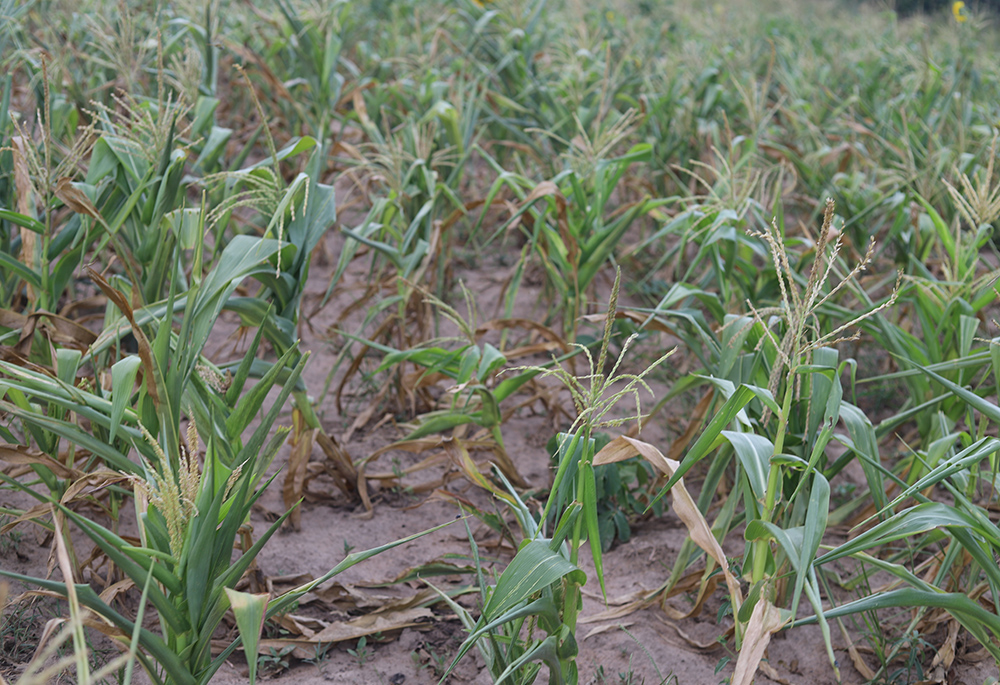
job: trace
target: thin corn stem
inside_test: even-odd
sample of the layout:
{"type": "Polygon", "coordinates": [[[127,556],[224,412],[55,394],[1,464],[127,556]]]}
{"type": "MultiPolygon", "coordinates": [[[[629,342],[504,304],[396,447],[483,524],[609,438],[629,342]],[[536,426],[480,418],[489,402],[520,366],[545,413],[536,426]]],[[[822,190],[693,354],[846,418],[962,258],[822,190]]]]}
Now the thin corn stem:
{"type": "MultiPolygon", "coordinates": [[[[780,465],[773,458],[770,465],[763,510],[761,517],[764,522],[772,522],[778,499],[778,492],[782,482],[782,475],[780,465]]],[[[790,369],[781,411],[778,417],[778,424],[774,444],[774,457],[782,453],[794,390],[794,384],[792,380],[794,369],[790,369]]],[[[769,547],[769,541],[761,540],[755,544],[753,559],[753,582],[759,582],[764,576],[769,547]]]]}

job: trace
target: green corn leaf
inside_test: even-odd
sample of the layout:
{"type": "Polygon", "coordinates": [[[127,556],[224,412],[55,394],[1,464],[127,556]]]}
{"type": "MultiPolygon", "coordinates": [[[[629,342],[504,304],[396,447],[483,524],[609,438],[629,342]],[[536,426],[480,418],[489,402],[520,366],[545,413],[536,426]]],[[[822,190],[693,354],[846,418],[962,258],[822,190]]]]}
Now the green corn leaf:
{"type": "Polygon", "coordinates": [[[0,267],[15,274],[37,290],[42,290],[42,280],[40,275],[35,271],[5,252],[0,252],[0,267]]]}
{"type": "Polygon", "coordinates": [[[214,485],[215,468],[208,468],[203,475],[201,487],[206,496],[199,496],[199,504],[203,507],[209,493],[213,494],[207,508],[200,508],[195,516],[189,521],[182,553],[184,572],[183,578],[189,618],[192,626],[201,625],[204,606],[213,579],[219,571],[213,565],[222,550],[227,554],[227,561],[230,556],[234,536],[226,537],[224,532],[220,531],[218,526],[219,514],[224,491],[217,492],[214,485]]]}
{"type": "MultiPolygon", "coordinates": [[[[823,556],[823,562],[826,563],[881,544],[916,535],[941,528],[956,527],[979,530],[977,523],[964,512],[939,502],[927,502],[903,511],[877,525],[823,556]]],[[[1000,539],[992,543],[1000,547],[1000,539]]]]}
{"type": "Polygon", "coordinates": [[[915,195],[918,202],[923,205],[929,216],[937,233],[939,239],[946,249],[951,260],[955,260],[957,247],[955,241],[954,236],[947,223],[929,202],[919,195],[915,195]]]}
{"type": "MultiPolygon", "coordinates": [[[[226,402],[231,406],[235,406],[240,397],[245,384],[251,372],[251,369],[264,333],[264,326],[258,325],[257,330],[251,342],[237,368],[225,396],[226,402]]],[[[265,317],[271,312],[269,307],[265,317]]]]}
{"type": "Polygon", "coordinates": [[[796,616],[799,600],[823,537],[826,531],[829,512],[830,494],[830,485],[826,478],[820,473],[815,473],[812,480],[802,539],[801,549],[796,571],[795,587],[792,600],[791,615],[796,616]]]}
{"type": "MultiPolygon", "coordinates": [[[[936,607],[945,609],[953,616],[1000,662],[1000,649],[993,640],[1000,637],[1000,617],[984,609],[964,594],[904,588],[882,593],[874,594],[825,611],[827,618],[835,618],[856,613],[894,607],[915,608],[936,607]]],[[[794,622],[793,627],[817,622],[814,616],[794,622]]]]}
{"type": "Polygon", "coordinates": [[[420,426],[405,436],[404,440],[413,440],[427,436],[443,432],[462,425],[473,423],[479,423],[479,418],[478,413],[469,414],[454,412],[448,412],[444,414],[432,416],[425,416],[421,421],[420,426]]]}
{"type": "MultiPolygon", "coordinates": [[[[309,135],[293,138],[286,146],[276,152],[276,157],[279,162],[307,151],[317,146],[318,143],[316,139],[309,135]]],[[[252,165],[241,170],[247,172],[260,167],[271,166],[273,163],[273,158],[269,156],[252,165]]]]}
{"type": "Polygon", "coordinates": [[[9,221],[14,224],[30,230],[38,234],[46,234],[46,228],[43,223],[31,217],[6,209],[0,208],[0,219],[9,221]]]}
{"type": "Polygon", "coordinates": [[[749,401],[760,394],[747,385],[740,385],[726,401],[709,423],[701,435],[685,456],[675,472],[647,508],[647,511],[668,492],[671,487],[687,473],[693,466],[710,452],[713,448],[718,446],[718,441],[722,439],[722,432],[737,416],[749,401]]]}
{"type": "Polygon", "coordinates": [[[268,371],[251,389],[240,398],[233,412],[226,420],[226,427],[229,439],[234,440],[240,436],[263,405],[265,398],[278,379],[279,374],[293,359],[297,354],[297,346],[292,346],[268,371]]]}
{"type": "Polygon", "coordinates": [[[473,372],[478,368],[480,360],[480,350],[477,346],[469,345],[461,356],[459,368],[456,378],[456,382],[461,385],[467,383],[472,377],[473,372]]]}
{"type": "Polygon", "coordinates": [[[996,424],[1000,424],[1000,407],[984,399],[975,393],[943,377],[926,367],[917,367],[924,373],[942,385],[973,408],[980,412],[996,424]]]}
{"type": "MultiPolygon", "coordinates": [[[[583,490],[582,494],[583,514],[587,529],[587,534],[597,577],[601,586],[602,596],[606,599],[606,592],[603,569],[602,548],[597,507],[596,480],[593,466],[590,461],[591,455],[580,467],[583,490]]],[[[592,455],[592,446],[587,451],[592,455]]]]}
{"type": "Polygon", "coordinates": [[[848,402],[842,402],[840,408],[840,418],[847,428],[852,442],[851,447],[861,458],[860,462],[877,508],[881,510],[886,506],[885,488],[882,475],[878,442],[874,428],[864,412],[848,402]]]}
{"type": "MultiPolygon", "coordinates": [[[[473,646],[492,631],[508,623],[534,616],[539,617],[539,623],[558,624],[559,618],[558,610],[551,597],[546,595],[525,605],[515,607],[491,620],[487,621],[483,615],[477,623],[475,630],[469,635],[459,648],[449,667],[442,676],[440,683],[444,683],[458,663],[473,646]]],[[[513,647],[508,650],[508,655],[513,651],[513,647]]]]}
{"type": "Polygon", "coordinates": [[[572,576],[573,580],[582,585],[586,580],[586,574],[558,553],[551,550],[546,540],[531,540],[524,544],[498,579],[497,586],[483,610],[484,617],[492,619],[528,598],[536,592],[567,576],[572,576]]]}
{"type": "Polygon", "coordinates": [[[225,588],[225,592],[235,617],[239,633],[242,640],[249,668],[249,681],[251,685],[255,685],[256,679],[258,646],[265,618],[269,598],[269,594],[251,594],[237,591],[230,588],[225,588]]]}
{"type": "Polygon", "coordinates": [[[111,367],[112,383],[112,407],[110,417],[110,430],[109,443],[113,444],[126,408],[131,398],[138,369],[141,364],[140,358],[134,354],[120,360],[111,367]]]}
{"type": "Polygon", "coordinates": [[[765,498],[770,461],[774,452],[774,445],[767,438],[751,433],[743,433],[729,430],[720,432],[731,444],[747,477],[756,498],[762,502],[765,498]]]}
{"type": "MultiPolygon", "coordinates": [[[[1000,441],[993,438],[985,438],[974,443],[943,463],[938,465],[912,485],[908,487],[882,510],[879,514],[897,505],[913,495],[954,475],[961,472],[982,461],[1000,449],[1000,441]]],[[[954,437],[949,435],[950,439],[935,441],[931,446],[945,447],[954,444],[954,437]]]]}
{"type": "Polygon", "coordinates": [[[25,410],[11,403],[0,401],[0,410],[23,420],[30,425],[63,438],[80,448],[87,450],[103,459],[114,469],[127,473],[138,473],[138,467],[123,454],[106,442],[98,439],[70,422],[57,420],[33,411],[25,410]]]}

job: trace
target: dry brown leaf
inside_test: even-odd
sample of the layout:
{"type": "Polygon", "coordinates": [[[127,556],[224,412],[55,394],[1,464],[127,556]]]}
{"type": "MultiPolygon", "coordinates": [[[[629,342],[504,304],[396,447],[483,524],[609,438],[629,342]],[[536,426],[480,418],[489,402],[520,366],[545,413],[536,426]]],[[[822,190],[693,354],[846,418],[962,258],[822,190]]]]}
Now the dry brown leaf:
{"type": "MultiPolygon", "coordinates": [[[[691,540],[715,561],[723,571],[733,605],[734,614],[738,612],[743,600],[739,582],[732,573],[723,550],[684,484],[681,478],[671,489],[675,512],[688,529],[691,540]]],[[[670,477],[679,465],[677,461],[667,459],[654,445],[625,436],[621,436],[608,443],[594,458],[594,465],[607,464],[625,460],[639,454],[648,461],[658,470],[670,477]]]]}
{"type": "MultiPolygon", "coordinates": [[[[276,597],[281,594],[307,584],[314,580],[314,575],[307,573],[299,573],[268,577],[266,580],[267,591],[272,597],[276,597]]],[[[299,604],[303,603],[300,598],[299,604]]]]}
{"type": "Polygon", "coordinates": [[[373,128],[374,124],[369,116],[363,94],[362,89],[355,89],[352,93],[352,102],[355,112],[358,116],[360,123],[366,128],[373,128]]]}
{"type": "MultiPolygon", "coordinates": [[[[647,314],[626,310],[617,310],[615,319],[626,319],[649,330],[671,334],[675,333],[674,329],[663,322],[647,314]]],[[[581,317],[585,320],[591,322],[603,323],[606,319],[606,314],[592,314],[581,317]]]]}
{"type": "Polygon", "coordinates": [[[360,610],[374,610],[397,598],[391,596],[363,592],[353,585],[345,585],[334,581],[325,584],[302,597],[299,601],[300,606],[317,602],[328,608],[345,613],[352,612],[356,613],[360,610]]]}
{"type": "Polygon", "coordinates": [[[585,640],[593,636],[618,629],[627,628],[635,622],[627,622],[625,623],[614,623],[596,627],[590,630],[581,640],[585,640]]]}
{"type": "Polygon", "coordinates": [[[785,623],[780,612],[768,599],[761,597],[756,605],[749,621],[748,621],[732,679],[732,685],[750,685],[756,673],[762,658],[773,633],[781,629],[785,623]]]}
{"type": "Polygon", "coordinates": [[[561,196],[561,192],[556,184],[552,181],[546,180],[537,184],[523,201],[522,206],[528,205],[540,198],[547,196],[561,196]]]}
{"type": "Polygon", "coordinates": [[[660,607],[672,619],[678,621],[690,618],[700,614],[708,598],[712,596],[718,586],[718,582],[717,577],[708,577],[714,570],[713,566],[708,565],[702,575],[702,580],[699,585],[699,591],[695,601],[687,611],[679,611],[666,604],[666,597],[661,598],[660,607]]]}
{"type": "MultiPolygon", "coordinates": [[[[580,619],[578,623],[591,623],[620,618],[653,605],[658,600],[663,611],[673,618],[676,612],[677,618],[686,618],[684,614],[677,612],[665,604],[665,600],[682,593],[690,592],[705,585],[702,581],[705,572],[699,571],[694,571],[687,574],[665,592],[667,585],[662,585],[658,588],[624,605],[606,610],[580,619]]],[[[713,577],[711,588],[712,593],[717,586],[717,582],[713,577]]],[[[706,597],[711,593],[706,592],[706,597]]]]}
{"type": "MultiPolygon", "coordinates": [[[[11,140],[12,144],[15,185],[18,198],[18,212],[29,217],[33,214],[32,207],[34,203],[33,189],[27,159],[26,150],[28,143],[23,136],[13,136],[11,140]]],[[[29,229],[22,227],[20,231],[22,242],[20,254],[21,259],[28,268],[34,269],[36,265],[37,235],[29,229]]],[[[36,301],[33,287],[28,284],[27,289],[28,300],[32,302],[36,301]]]]}
{"type": "Polygon", "coordinates": [[[36,648],[32,658],[33,660],[43,652],[47,644],[53,637],[57,635],[59,627],[68,622],[68,619],[62,618],[54,618],[47,621],[43,629],[36,648]]]}
{"type": "Polygon", "coordinates": [[[367,407],[358,414],[348,429],[341,437],[341,441],[345,443],[349,443],[354,433],[369,423],[374,414],[380,408],[390,384],[384,384],[369,403],[367,407]]]}
{"type": "Polygon", "coordinates": [[[363,636],[387,632],[413,626],[424,620],[431,621],[434,617],[432,610],[425,608],[411,608],[395,612],[384,612],[368,614],[346,622],[332,624],[320,632],[316,634],[315,639],[320,642],[338,642],[356,640],[363,636]]]}
{"type": "Polygon", "coordinates": [[[324,465],[324,470],[333,477],[338,487],[345,495],[354,496],[357,492],[357,471],[349,454],[332,436],[320,430],[314,437],[315,441],[323,451],[327,459],[324,465]]]}
{"type": "Polygon", "coordinates": [[[654,602],[654,597],[647,597],[624,605],[604,610],[595,614],[583,617],[577,621],[580,624],[585,624],[616,620],[646,608],[654,602]]]}
{"type": "Polygon", "coordinates": [[[0,460],[10,464],[22,466],[39,465],[47,468],[60,479],[80,478],[84,472],[67,467],[44,453],[21,445],[2,443],[0,447],[0,460]]]}
{"type": "Polygon", "coordinates": [[[944,642],[938,650],[931,664],[932,669],[940,665],[942,665],[946,670],[950,668],[954,661],[956,653],[956,646],[959,629],[959,622],[952,617],[948,623],[948,628],[946,637],[944,642]]]}
{"type": "Polygon", "coordinates": [[[31,316],[43,319],[42,326],[50,340],[66,345],[72,345],[81,349],[87,348],[97,340],[97,335],[93,332],[80,324],[63,316],[44,311],[34,312],[31,316]]]}
{"type": "Polygon", "coordinates": [[[137,343],[139,355],[144,369],[147,391],[157,409],[161,404],[156,377],[154,359],[151,346],[147,338],[135,320],[132,306],[123,294],[112,286],[93,268],[87,267],[88,275],[107,297],[129,321],[133,335],[137,343]]]}
{"type": "Polygon", "coordinates": [[[644,589],[635,591],[627,594],[605,600],[601,593],[591,591],[581,587],[581,593],[586,597],[604,602],[608,606],[619,606],[632,603],[636,601],[648,598],[651,594],[650,591],[644,589]]]}
{"type": "Polygon", "coordinates": [[[912,685],[944,685],[946,682],[946,676],[944,670],[940,665],[936,668],[932,669],[927,678],[916,682],[912,685]]]}
{"type": "Polygon", "coordinates": [[[300,412],[297,408],[293,410],[293,424],[295,428],[290,436],[290,440],[292,448],[289,455],[287,469],[282,489],[283,502],[286,509],[292,510],[287,520],[295,530],[301,530],[301,507],[294,506],[303,496],[307,467],[312,451],[316,429],[303,429],[305,424],[300,412]]]}
{"type": "MultiPolygon", "coordinates": [[[[473,567],[466,565],[460,565],[438,559],[427,564],[405,568],[394,577],[383,582],[358,583],[358,587],[381,587],[398,585],[405,582],[422,580],[421,570],[433,566],[434,575],[461,575],[475,572],[473,567]]],[[[425,601],[439,597],[432,589],[426,588],[417,594],[421,601],[425,601]]]]}
{"type": "Polygon", "coordinates": [[[51,510],[49,503],[43,503],[34,506],[27,510],[19,516],[0,527],[0,534],[5,534],[14,528],[22,522],[35,520],[44,516],[47,517],[51,510]]]}
{"type": "Polygon", "coordinates": [[[855,643],[850,637],[842,622],[838,621],[839,626],[845,642],[848,646],[848,654],[855,668],[867,681],[871,681],[876,678],[876,674],[863,659],[855,643]]]}
{"type": "Polygon", "coordinates": [[[135,585],[131,579],[123,579],[106,588],[100,595],[100,599],[107,604],[111,604],[119,596],[125,593],[135,585]]]}
{"type": "MultiPolygon", "coordinates": [[[[11,137],[15,183],[18,199],[18,212],[28,217],[32,214],[33,195],[32,197],[33,186],[31,180],[26,151],[28,143],[25,137],[19,135],[11,137]]],[[[33,262],[26,262],[28,266],[33,266],[33,262]]],[[[22,250],[22,256],[26,253],[22,250]]],[[[29,259],[33,257],[33,253],[29,259]]]]}
{"type": "Polygon", "coordinates": [[[309,639],[319,631],[323,629],[329,624],[318,619],[306,617],[286,613],[279,615],[273,619],[279,626],[290,634],[304,638],[309,639]]]}
{"type": "MultiPolygon", "coordinates": [[[[68,504],[76,499],[85,492],[94,492],[102,489],[110,485],[127,481],[128,477],[124,474],[103,467],[83,476],[69,486],[64,493],[60,501],[63,504],[68,504]]],[[[78,451],[77,458],[81,456],[78,451]]]]}
{"type": "MultiPolygon", "coordinates": [[[[707,641],[702,641],[695,638],[690,635],[674,622],[660,619],[661,623],[672,628],[687,644],[702,652],[711,652],[722,648],[723,642],[718,638],[707,641]]],[[[728,640],[734,630],[731,626],[722,637],[728,640]]]]}
{"type": "Polygon", "coordinates": [[[72,184],[72,179],[68,177],[62,177],[57,182],[54,193],[64,204],[78,214],[83,214],[92,218],[99,218],[100,214],[88,196],[72,184]]]}
{"type": "Polygon", "coordinates": [[[260,641],[258,654],[269,654],[271,649],[279,651],[289,647],[293,647],[292,655],[300,659],[308,659],[315,656],[315,644],[322,643],[357,641],[361,637],[419,626],[428,623],[433,617],[433,613],[427,608],[414,608],[387,615],[383,613],[365,615],[349,621],[333,623],[306,639],[265,639],[260,641]]]}
{"type": "Polygon", "coordinates": [[[788,679],[781,677],[777,670],[766,661],[760,661],[759,668],[762,673],[774,682],[780,683],[780,685],[793,685],[788,679]]]}

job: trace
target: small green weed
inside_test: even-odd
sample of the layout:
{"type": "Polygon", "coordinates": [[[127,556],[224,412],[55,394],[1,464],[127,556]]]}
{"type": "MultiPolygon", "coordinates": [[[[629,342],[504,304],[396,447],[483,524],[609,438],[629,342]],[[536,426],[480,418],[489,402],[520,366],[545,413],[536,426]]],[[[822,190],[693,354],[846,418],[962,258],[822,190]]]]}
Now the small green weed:
{"type": "Polygon", "coordinates": [[[362,667],[374,658],[374,650],[367,645],[367,636],[363,636],[359,639],[355,648],[346,650],[355,660],[360,668],[362,667]]]}
{"type": "Polygon", "coordinates": [[[290,667],[290,656],[294,650],[294,647],[290,646],[277,651],[274,647],[269,649],[269,654],[258,656],[258,668],[261,673],[267,675],[276,675],[286,670],[290,667]]]}
{"type": "Polygon", "coordinates": [[[321,676],[325,675],[325,669],[326,665],[329,660],[329,650],[332,643],[317,643],[314,647],[314,653],[312,657],[305,659],[306,662],[314,665],[321,676]]]}
{"type": "Polygon", "coordinates": [[[450,657],[446,654],[438,652],[433,646],[425,645],[422,649],[411,651],[411,658],[417,671],[419,672],[425,670],[430,669],[436,679],[439,679],[446,673],[450,657]],[[425,660],[423,655],[426,655],[427,659],[425,660]]]}

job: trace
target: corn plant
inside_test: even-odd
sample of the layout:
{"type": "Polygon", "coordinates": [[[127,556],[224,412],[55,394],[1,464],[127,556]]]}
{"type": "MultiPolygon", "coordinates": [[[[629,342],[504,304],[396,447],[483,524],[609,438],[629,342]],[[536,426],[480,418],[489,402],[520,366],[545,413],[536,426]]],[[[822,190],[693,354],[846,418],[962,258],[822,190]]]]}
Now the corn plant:
{"type": "MultiPolygon", "coordinates": [[[[923,210],[916,215],[917,223],[927,226],[933,239],[928,241],[927,258],[935,257],[943,265],[940,276],[916,259],[910,259],[909,274],[900,293],[901,302],[911,308],[920,324],[920,332],[911,332],[882,314],[874,318],[866,326],[883,348],[898,356],[938,370],[951,380],[961,385],[985,366],[985,358],[970,354],[980,329],[980,315],[995,299],[994,285],[1000,273],[986,266],[982,253],[990,241],[994,223],[1000,214],[1000,196],[993,178],[997,144],[995,139],[989,151],[987,165],[974,174],[975,180],[968,174],[961,174],[958,187],[947,184],[951,198],[959,211],[950,225],[926,199],[917,198],[923,210]],[[947,364],[955,365],[960,361],[961,368],[946,371],[947,364]],[[963,222],[969,230],[962,230],[963,222]]],[[[914,405],[929,401],[936,395],[929,380],[915,369],[904,369],[892,377],[902,380],[910,389],[914,405]]],[[[954,423],[962,415],[961,402],[946,400],[938,406],[949,422],[954,423]]],[[[934,432],[929,413],[917,418],[921,435],[929,439],[942,436],[934,432]]],[[[879,382],[881,378],[875,376],[870,382],[879,382]]],[[[868,297],[858,292],[863,301],[868,297]]]]}
{"type": "MultiPolygon", "coordinates": [[[[280,254],[276,240],[237,238],[230,242],[216,266],[195,289],[179,299],[173,291],[158,311],[133,312],[126,298],[96,274],[91,274],[123,314],[139,344],[139,355],[121,359],[112,368],[113,390],[111,399],[76,387],[71,382],[4,362],[5,392],[15,401],[0,404],[5,412],[22,420],[28,435],[66,439],[71,450],[86,450],[133,483],[142,544],[133,546],[112,531],[76,512],[55,495],[40,493],[4,474],[0,478],[49,505],[81,529],[138,588],[154,577],[148,595],[160,618],[161,636],[140,627],[100,598],[88,585],[73,585],[4,572],[7,576],[61,593],[76,593],[82,604],[114,624],[119,639],[138,642],[142,649],[137,656],[155,682],[182,683],[207,682],[239,642],[215,658],[211,652],[211,638],[230,604],[235,608],[242,631],[255,624],[258,634],[265,611],[260,603],[231,592],[257,553],[292,512],[288,511],[234,562],[231,552],[253,505],[273,478],[262,483],[265,471],[287,435],[287,428],[267,437],[277,417],[295,387],[308,359],[302,356],[292,369],[289,365],[298,355],[293,345],[237,404],[250,372],[261,332],[226,388],[221,374],[206,365],[200,354],[216,317],[240,280],[248,274],[271,269],[268,258],[280,254]],[[279,395],[247,442],[241,439],[269,391],[281,379],[279,395]],[[59,415],[69,411],[89,419],[94,435],[59,415]],[[184,314],[179,334],[159,321],[170,321],[183,298],[184,314]],[[44,399],[62,411],[35,412],[25,399],[44,399]],[[129,408],[139,365],[145,373],[134,410],[129,408]],[[141,456],[138,464],[129,459],[116,434],[141,456]],[[204,469],[199,466],[200,434],[207,437],[204,469]],[[186,438],[181,429],[183,406],[190,406],[186,438]],[[243,613],[259,615],[250,622],[243,613]],[[152,343],[144,331],[153,331],[152,343]]],[[[15,452],[40,470],[73,471],[58,461],[20,446],[7,445],[3,456],[15,452]]],[[[306,591],[301,588],[278,600],[274,611],[306,591]]],[[[93,346],[99,350],[119,334],[113,330],[93,346]]],[[[364,553],[350,557],[337,572],[366,557],[364,553]]],[[[113,470],[103,478],[122,479],[113,470]]],[[[253,635],[243,633],[248,645],[253,635]]]]}
{"type": "MultiPolygon", "coordinates": [[[[826,284],[837,260],[840,243],[830,246],[829,230],[833,219],[833,204],[828,202],[812,265],[803,288],[796,280],[784,241],[776,223],[768,233],[759,233],[769,247],[780,286],[780,306],[759,309],[749,303],[752,316],[729,335],[724,356],[730,379],[707,378],[724,402],[674,470],[660,495],[676,484],[691,467],[714,450],[719,450],[709,476],[718,479],[718,465],[732,459],[738,466],[745,510],[745,532],[748,542],[744,565],[752,585],[745,602],[731,589],[730,598],[737,621],[737,644],[749,634],[757,641],[742,648],[751,654],[762,648],[760,637],[781,628],[795,612],[803,592],[822,620],[821,596],[811,561],[826,529],[829,506],[829,480],[844,464],[827,464],[824,453],[839,420],[848,427],[853,448],[862,458],[862,464],[876,501],[884,500],[883,476],[872,426],[860,411],[843,401],[839,378],[843,368],[834,352],[824,347],[838,341],[844,333],[892,304],[895,292],[876,309],[864,312],[826,332],[819,331],[816,311],[868,265],[863,261],[844,280],[826,290],[826,284]],[[795,548],[782,547],[777,555],[768,544],[772,536],[794,530],[795,548]],[[748,340],[759,353],[742,360],[737,350],[748,340]],[[790,594],[791,607],[786,615],[774,607],[790,594]],[[795,583],[789,594],[782,578],[786,567],[795,583]],[[781,329],[773,333],[770,327],[780,320],[781,329]]],[[[730,496],[715,525],[726,529],[732,523],[736,498],[730,496]]],[[[691,559],[691,546],[682,549],[669,585],[691,559]]],[[[739,682],[753,672],[741,658],[736,677],[739,682]]],[[[706,512],[711,486],[705,488],[699,502],[701,512],[706,512]]],[[[823,625],[831,665],[835,662],[825,621],[823,625]]],[[[727,326],[740,325],[734,317],[727,326]]]]}
{"type": "MultiPolygon", "coordinates": [[[[603,553],[594,460],[597,449],[595,431],[602,427],[619,425],[629,420],[607,416],[622,398],[634,398],[639,412],[639,390],[649,390],[642,377],[666,359],[669,353],[639,375],[617,372],[628,343],[609,373],[605,371],[620,282],[620,272],[613,288],[599,354],[595,361],[586,347],[580,346],[591,364],[590,373],[578,379],[561,366],[526,369],[557,378],[567,386],[577,410],[577,418],[569,432],[558,434],[557,465],[551,492],[537,520],[507,481],[503,498],[513,510],[524,537],[518,551],[489,592],[484,590],[482,614],[475,623],[464,608],[459,614],[470,633],[444,677],[475,644],[483,654],[496,683],[508,680],[529,685],[537,675],[540,663],[548,664],[551,683],[577,683],[579,676],[575,660],[578,650],[575,636],[582,599],[580,589],[587,577],[578,567],[581,548],[589,546],[600,588],[604,591],[603,553]],[[525,624],[541,628],[547,636],[524,640],[519,637],[525,624]]],[[[474,558],[479,569],[478,553],[470,534],[474,558]]],[[[480,568],[480,587],[485,587],[480,568]]]]}
{"type": "MultiPolygon", "coordinates": [[[[995,559],[1000,547],[1000,530],[987,515],[980,499],[984,491],[991,500],[996,491],[998,440],[983,436],[987,427],[1000,419],[999,408],[976,393],[922,366],[921,372],[966,404],[967,431],[956,431],[921,449],[922,470],[910,482],[896,478],[901,492],[876,513],[882,520],[842,545],[831,547],[815,563],[815,569],[849,556],[867,567],[887,572],[891,580],[878,591],[825,611],[826,620],[878,608],[903,607],[910,609],[909,629],[926,629],[925,623],[930,608],[941,608],[975,637],[999,664],[1000,655],[996,640],[1000,637],[1000,605],[996,601],[1000,580],[995,559]],[[933,573],[921,576],[907,563],[926,554],[939,562],[933,573]],[[947,491],[955,500],[951,506],[930,499],[927,494],[937,487],[947,491]],[[904,554],[889,554],[878,551],[897,540],[907,540],[904,554]],[[993,600],[986,598],[986,587],[993,600]]],[[[782,546],[794,547],[794,541],[781,539],[782,546]]],[[[816,617],[797,622],[812,623],[816,617]]]]}
{"type": "Polygon", "coordinates": [[[636,220],[666,202],[645,197],[621,208],[617,213],[608,214],[610,198],[632,163],[648,160],[651,148],[646,144],[635,145],[622,157],[610,157],[611,150],[627,132],[630,117],[624,117],[594,141],[586,140],[576,154],[567,158],[571,167],[550,180],[533,186],[525,180],[506,175],[496,182],[487,198],[488,204],[504,185],[520,185],[522,189],[532,188],[522,199],[519,208],[493,236],[494,241],[507,229],[515,225],[524,234],[527,244],[510,284],[505,301],[505,313],[509,315],[524,275],[524,263],[529,259],[537,259],[544,268],[549,286],[559,302],[558,309],[566,338],[574,339],[580,316],[586,312],[589,288],[600,271],[613,258],[615,250],[626,231],[636,220]]]}

